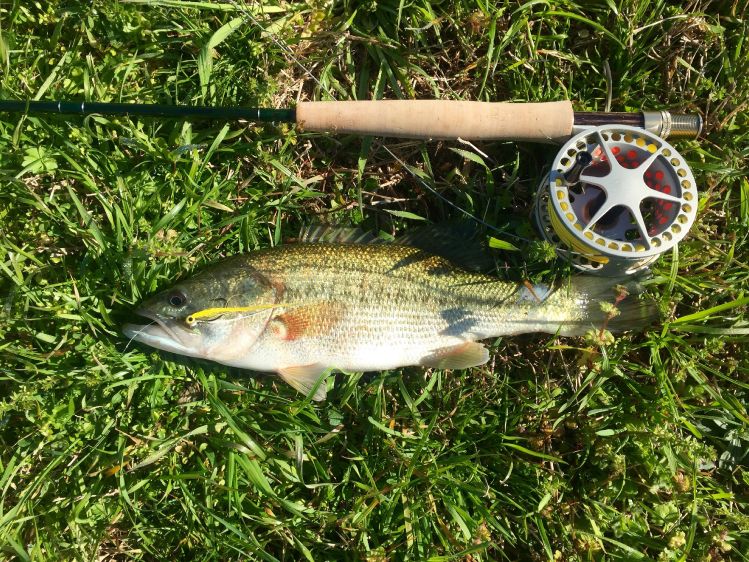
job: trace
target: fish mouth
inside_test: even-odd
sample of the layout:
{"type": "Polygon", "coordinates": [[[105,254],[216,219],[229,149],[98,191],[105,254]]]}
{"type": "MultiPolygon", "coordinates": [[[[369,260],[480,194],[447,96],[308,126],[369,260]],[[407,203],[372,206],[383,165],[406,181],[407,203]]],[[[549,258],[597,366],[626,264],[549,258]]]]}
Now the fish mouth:
{"type": "Polygon", "coordinates": [[[161,350],[196,357],[200,357],[193,334],[186,329],[181,327],[173,320],[164,318],[146,311],[138,310],[137,314],[153,321],[148,324],[138,324],[126,323],[122,328],[122,333],[132,341],[142,343],[161,350]]]}

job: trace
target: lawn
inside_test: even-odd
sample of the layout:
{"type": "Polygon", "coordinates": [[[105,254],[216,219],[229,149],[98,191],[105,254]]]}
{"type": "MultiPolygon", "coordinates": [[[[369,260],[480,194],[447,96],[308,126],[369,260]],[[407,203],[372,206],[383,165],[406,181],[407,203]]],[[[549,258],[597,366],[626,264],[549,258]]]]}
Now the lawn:
{"type": "Polygon", "coordinates": [[[486,232],[521,251],[494,250],[498,277],[520,281],[564,279],[572,270],[541,244],[529,218],[536,188],[557,149],[550,145],[505,142],[457,143],[303,133],[290,125],[149,118],[0,115],[0,558],[19,560],[700,560],[749,560],[749,180],[749,8],[740,1],[623,1],[337,0],[311,3],[165,0],[6,0],[0,4],[0,98],[288,107],[312,99],[424,98],[523,101],[573,100],[576,110],[668,109],[705,115],[704,137],[676,144],[694,171],[700,195],[697,221],[687,239],[656,262],[647,290],[660,306],[662,321],[651,329],[619,335],[612,343],[535,334],[493,340],[489,364],[462,372],[407,368],[390,372],[337,374],[326,403],[311,403],[274,377],[193,362],[128,343],[119,331],[140,299],[203,265],[226,256],[284,243],[311,222],[325,222],[396,235],[428,222],[439,223],[470,213],[495,228],[486,232]]]}

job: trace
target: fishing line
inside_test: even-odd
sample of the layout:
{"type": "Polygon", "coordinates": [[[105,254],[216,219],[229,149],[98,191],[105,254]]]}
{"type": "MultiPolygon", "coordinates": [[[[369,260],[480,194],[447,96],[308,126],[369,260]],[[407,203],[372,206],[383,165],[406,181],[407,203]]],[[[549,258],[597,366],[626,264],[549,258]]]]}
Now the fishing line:
{"type": "MultiPolygon", "coordinates": [[[[298,102],[295,108],[279,109],[73,102],[0,100],[0,110],[29,113],[129,115],[231,119],[296,123],[301,131],[342,133],[404,138],[460,140],[567,141],[556,157],[550,173],[537,191],[533,215],[542,236],[556,247],[557,253],[585,272],[613,275],[630,274],[644,269],[661,254],[675,247],[696,220],[697,196],[694,177],[681,156],[664,138],[696,138],[703,128],[701,115],[675,114],[663,110],[618,113],[574,111],[571,101],[535,103],[474,102],[458,100],[385,100],[298,102]]],[[[529,243],[529,239],[499,229],[446,198],[410,168],[384,144],[385,151],[434,196],[477,223],[501,235],[529,243]]],[[[248,8],[235,0],[228,0],[243,16],[267,36],[332,99],[331,89],[315,76],[275,34],[266,30],[248,8]]],[[[191,316],[192,321],[223,312],[205,309],[202,316],[191,316]]]]}
{"type": "MultiPolygon", "coordinates": [[[[682,156],[664,139],[670,136],[688,138],[699,134],[703,122],[699,116],[673,115],[666,111],[641,113],[642,122],[629,125],[604,125],[599,114],[582,115],[577,127],[586,129],[569,139],[556,156],[549,174],[538,190],[534,206],[535,221],[544,239],[553,244],[558,254],[580,270],[607,275],[633,274],[645,269],[663,253],[672,248],[685,236],[696,219],[697,196],[694,177],[682,156]]],[[[499,229],[469,212],[440,193],[383,144],[385,151],[425,188],[442,201],[477,223],[503,236],[528,243],[533,241],[499,229]]],[[[298,59],[287,45],[265,29],[246,7],[230,0],[254,24],[261,29],[324,91],[333,99],[331,91],[298,59]]],[[[605,113],[610,112],[611,94],[611,74],[607,63],[604,69],[609,87],[605,113]]],[[[198,312],[207,316],[217,308],[198,312]]]]}
{"type": "MultiPolygon", "coordinates": [[[[402,166],[424,187],[440,199],[447,204],[483,226],[503,236],[508,236],[516,240],[531,243],[532,241],[526,238],[512,234],[502,230],[474,215],[448,199],[433,188],[425,181],[412,171],[409,166],[391,151],[384,143],[382,148],[402,166]]],[[[230,0],[230,3],[239,8],[241,13],[267,34],[273,41],[277,45],[290,56],[295,63],[322,89],[332,98],[334,97],[330,89],[325,85],[303,64],[297,59],[289,47],[278,39],[274,33],[266,31],[245,6],[241,6],[234,0],[230,0]]],[[[467,144],[475,149],[475,147],[469,142],[458,139],[467,144]]]]}
{"type": "Polygon", "coordinates": [[[384,143],[381,147],[402,166],[423,186],[445,203],[452,207],[483,226],[504,236],[508,236],[531,244],[532,240],[504,231],[476,216],[454,203],[444,196],[431,186],[427,182],[412,171],[408,165],[390,150],[384,143]]]}
{"type": "Polygon", "coordinates": [[[134,341],[136,337],[144,332],[146,328],[147,328],[158,323],[154,322],[156,321],[151,321],[149,324],[145,325],[140,329],[136,331],[132,334],[135,334],[130,338],[129,339],[123,351],[127,351],[132,342],[134,341]]]}
{"type": "MultiPolygon", "coordinates": [[[[241,5],[235,0],[229,0],[229,3],[239,10],[241,14],[248,19],[261,30],[283,51],[289,56],[296,65],[300,68],[322,89],[332,98],[334,97],[328,87],[323,85],[317,77],[299,61],[290,48],[276,37],[274,33],[270,32],[260,24],[260,22],[256,19],[245,5],[241,5]]],[[[262,7],[260,7],[261,12],[262,14],[262,7]]]]}

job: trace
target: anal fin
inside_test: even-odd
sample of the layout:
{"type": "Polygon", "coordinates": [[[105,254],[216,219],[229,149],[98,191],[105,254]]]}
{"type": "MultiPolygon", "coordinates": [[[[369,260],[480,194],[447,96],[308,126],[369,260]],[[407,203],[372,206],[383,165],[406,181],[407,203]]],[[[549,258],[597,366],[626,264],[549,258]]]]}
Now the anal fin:
{"type": "Polygon", "coordinates": [[[316,385],[317,387],[311,398],[316,401],[322,401],[326,399],[327,390],[325,382],[323,378],[328,369],[324,365],[318,364],[311,364],[309,365],[290,366],[279,369],[278,373],[281,378],[299,392],[308,397],[316,385]]]}
{"type": "Polygon", "coordinates": [[[464,342],[466,343],[440,349],[421,359],[420,364],[426,367],[431,367],[441,369],[463,369],[483,364],[489,360],[489,352],[482,344],[475,342],[464,342]]]}

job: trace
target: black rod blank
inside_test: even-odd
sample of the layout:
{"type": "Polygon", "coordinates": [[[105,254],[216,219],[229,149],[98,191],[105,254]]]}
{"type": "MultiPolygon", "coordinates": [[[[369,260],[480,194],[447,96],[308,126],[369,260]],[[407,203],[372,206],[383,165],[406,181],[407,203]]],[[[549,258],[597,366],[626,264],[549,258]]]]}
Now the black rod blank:
{"type": "Polygon", "coordinates": [[[238,107],[189,106],[181,105],[149,104],[127,103],[110,103],[77,101],[30,101],[0,100],[0,112],[16,112],[30,114],[61,114],[90,115],[94,114],[120,116],[134,116],[207,119],[224,120],[235,120],[239,119],[258,122],[287,122],[294,123],[296,118],[294,109],[273,109],[238,107]]]}

